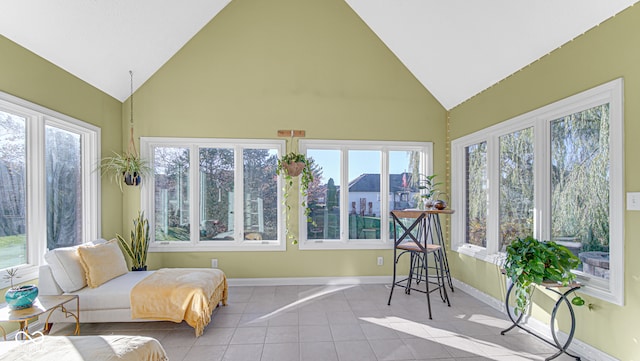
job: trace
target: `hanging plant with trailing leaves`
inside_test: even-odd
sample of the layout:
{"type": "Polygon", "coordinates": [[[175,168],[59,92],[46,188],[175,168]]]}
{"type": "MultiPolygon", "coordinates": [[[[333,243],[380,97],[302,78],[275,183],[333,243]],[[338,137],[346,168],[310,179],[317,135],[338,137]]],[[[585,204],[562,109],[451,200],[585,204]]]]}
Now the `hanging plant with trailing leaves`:
{"type": "Polygon", "coordinates": [[[283,193],[283,205],[285,206],[286,218],[286,228],[287,238],[292,240],[292,244],[297,244],[297,239],[291,231],[290,222],[290,218],[291,206],[288,201],[290,195],[294,185],[295,180],[299,176],[300,181],[299,183],[300,205],[303,209],[307,222],[313,223],[310,214],[311,210],[307,205],[306,201],[309,187],[314,179],[310,164],[310,162],[304,154],[291,152],[279,157],[276,172],[277,175],[282,175],[284,180],[283,193]]]}

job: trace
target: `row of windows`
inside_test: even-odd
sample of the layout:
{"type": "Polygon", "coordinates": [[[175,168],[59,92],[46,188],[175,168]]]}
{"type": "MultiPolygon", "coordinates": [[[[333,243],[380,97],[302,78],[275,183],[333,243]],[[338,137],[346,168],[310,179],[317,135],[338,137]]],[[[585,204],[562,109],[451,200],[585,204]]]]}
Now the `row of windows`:
{"type": "Polygon", "coordinates": [[[490,261],[499,262],[503,251],[516,238],[533,236],[541,240],[551,240],[566,246],[583,261],[575,271],[588,293],[621,305],[623,298],[623,191],[622,80],[617,80],[598,87],[494,126],[452,141],[452,173],[453,207],[459,211],[452,218],[452,239],[454,250],[490,261]]]}
{"type": "MultiPolygon", "coordinates": [[[[284,153],[284,141],[226,139],[207,139],[141,138],[142,156],[152,160],[153,178],[143,186],[143,206],[147,214],[152,214],[152,249],[180,251],[209,250],[282,250],[286,248],[284,233],[284,217],[282,213],[282,179],[276,176],[277,159],[284,153]]],[[[416,192],[409,184],[412,173],[429,171],[431,160],[431,143],[426,143],[301,140],[299,145],[310,161],[314,180],[310,185],[306,205],[310,211],[311,223],[300,212],[299,237],[301,249],[326,249],[389,248],[388,219],[389,210],[414,207],[416,192]]]]}

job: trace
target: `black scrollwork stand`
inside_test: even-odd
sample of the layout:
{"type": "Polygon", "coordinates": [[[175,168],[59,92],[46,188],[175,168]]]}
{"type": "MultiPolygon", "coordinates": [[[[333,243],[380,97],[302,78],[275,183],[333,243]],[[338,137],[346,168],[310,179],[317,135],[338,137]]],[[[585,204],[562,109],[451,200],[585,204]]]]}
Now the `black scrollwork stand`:
{"type": "Polygon", "coordinates": [[[509,306],[510,297],[514,287],[513,282],[509,287],[507,291],[505,303],[508,316],[512,322],[514,324],[500,333],[504,335],[511,330],[517,327],[558,349],[559,351],[553,355],[545,359],[546,361],[554,359],[564,353],[574,358],[579,361],[580,357],[572,354],[567,351],[573,339],[576,325],[575,320],[575,314],[571,303],[567,296],[581,287],[578,283],[568,285],[569,289],[563,293],[557,289],[562,285],[556,284],[542,284],[546,289],[560,296],[553,308],[551,315],[550,324],[551,334],[553,338],[553,343],[526,328],[520,324],[524,315],[522,311],[516,320],[509,306]],[[557,332],[554,326],[557,312],[562,303],[566,304],[570,315],[571,325],[567,340],[562,344],[557,336],[557,332]]]}

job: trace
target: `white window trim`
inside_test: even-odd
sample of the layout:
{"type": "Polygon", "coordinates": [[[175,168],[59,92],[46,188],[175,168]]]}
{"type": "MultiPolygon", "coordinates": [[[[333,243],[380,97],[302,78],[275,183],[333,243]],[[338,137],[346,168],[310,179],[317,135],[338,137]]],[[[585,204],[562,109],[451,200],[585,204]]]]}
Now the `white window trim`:
{"type": "Polygon", "coordinates": [[[610,202],[609,206],[610,226],[610,277],[608,283],[577,271],[578,280],[585,285],[580,291],[587,294],[618,305],[624,305],[624,163],[623,80],[619,78],[588,90],[452,141],[452,208],[460,210],[452,215],[452,249],[460,253],[498,264],[503,257],[498,251],[498,192],[490,192],[498,183],[497,161],[498,153],[497,140],[499,136],[533,126],[535,137],[535,159],[534,176],[536,187],[534,195],[535,212],[534,217],[534,237],[541,239],[550,239],[551,220],[548,214],[543,214],[541,209],[550,209],[549,198],[550,182],[548,178],[549,158],[540,156],[550,145],[550,122],[563,116],[577,112],[608,102],[610,106],[610,202]],[[465,147],[478,143],[487,140],[488,164],[488,184],[489,192],[487,222],[487,249],[465,243],[465,172],[465,147]]]}
{"type": "MultiPolygon", "coordinates": [[[[349,194],[342,187],[349,184],[348,173],[348,150],[369,150],[382,151],[385,156],[381,157],[381,174],[388,174],[389,165],[388,151],[420,151],[425,155],[420,168],[420,174],[433,174],[433,142],[372,141],[336,140],[318,140],[300,139],[299,144],[300,153],[306,154],[307,149],[318,149],[337,150],[341,151],[341,158],[340,162],[341,180],[340,204],[348,207],[349,194]]],[[[347,250],[370,249],[391,249],[394,241],[390,237],[388,227],[381,227],[380,234],[380,239],[367,240],[363,239],[348,240],[348,211],[341,210],[341,216],[340,221],[341,227],[339,240],[307,240],[307,224],[303,208],[299,207],[299,222],[298,226],[299,232],[299,250],[347,250]]],[[[380,196],[381,212],[381,225],[389,223],[388,196],[389,190],[388,177],[382,177],[381,182],[380,196]]]]}
{"type": "MultiPolygon", "coordinates": [[[[235,240],[223,241],[200,241],[198,233],[191,227],[190,241],[155,241],[154,202],[153,192],[155,187],[155,181],[153,175],[141,185],[141,208],[149,217],[151,242],[148,252],[189,252],[212,251],[286,251],[286,241],[282,203],[282,182],[279,176],[277,182],[277,206],[278,222],[277,240],[245,240],[242,231],[242,217],[235,217],[235,240]]],[[[153,147],[181,147],[190,149],[189,185],[190,211],[190,224],[199,224],[199,171],[198,150],[203,147],[226,147],[234,149],[235,164],[243,164],[238,149],[242,146],[277,149],[279,158],[284,152],[286,142],[281,140],[230,139],[202,138],[140,137],[141,157],[152,161],[153,147]]],[[[234,204],[243,204],[243,193],[244,183],[240,172],[234,172],[235,181],[234,204]]]]}
{"type": "MultiPolygon", "coordinates": [[[[101,182],[99,174],[96,170],[100,160],[101,138],[101,128],[3,92],[0,92],[0,109],[26,118],[27,156],[26,176],[27,208],[26,212],[27,224],[27,265],[20,267],[20,282],[31,280],[38,277],[38,266],[44,263],[44,254],[47,250],[46,245],[47,240],[46,222],[39,222],[35,220],[46,220],[46,208],[43,203],[46,198],[45,165],[45,125],[51,125],[78,134],[81,138],[82,170],[83,228],[82,239],[88,242],[97,239],[101,232],[101,200],[100,196],[101,182]]],[[[0,279],[0,288],[8,286],[8,282],[0,279]]]]}

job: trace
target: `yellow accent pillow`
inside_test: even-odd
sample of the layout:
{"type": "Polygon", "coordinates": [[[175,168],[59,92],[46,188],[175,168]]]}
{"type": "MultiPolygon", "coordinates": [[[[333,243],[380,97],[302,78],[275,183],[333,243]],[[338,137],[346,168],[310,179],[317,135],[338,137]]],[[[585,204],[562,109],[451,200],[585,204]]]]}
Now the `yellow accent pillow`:
{"type": "Polygon", "coordinates": [[[78,252],[81,263],[86,273],[87,283],[89,287],[94,288],[98,287],[102,284],[110,280],[128,272],[127,265],[123,254],[118,245],[117,240],[114,239],[102,244],[82,246],[78,248],[78,252]]]}

